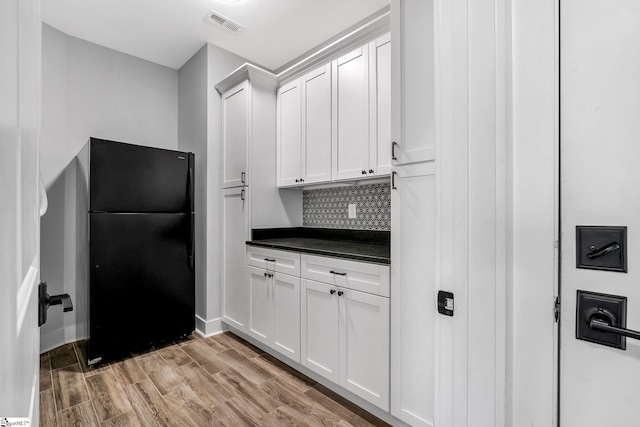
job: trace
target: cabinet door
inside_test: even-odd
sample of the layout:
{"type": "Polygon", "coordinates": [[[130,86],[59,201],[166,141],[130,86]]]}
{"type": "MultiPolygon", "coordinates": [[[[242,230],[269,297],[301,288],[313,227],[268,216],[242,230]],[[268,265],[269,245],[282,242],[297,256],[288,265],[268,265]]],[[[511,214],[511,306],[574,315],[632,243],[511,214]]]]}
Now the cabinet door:
{"type": "Polygon", "coordinates": [[[272,313],[270,319],[272,335],[270,346],[291,359],[299,363],[300,361],[300,278],[283,274],[277,273],[272,277],[271,302],[272,313]]]}
{"type": "Polygon", "coordinates": [[[226,92],[222,97],[222,108],[223,118],[222,122],[223,130],[223,188],[227,188],[240,186],[248,184],[247,167],[248,160],[247,155],[248,151],[249,125],[249,81],[242,83],[226,92]]]}
{"type": "Polygon", "coordinates": [[[247,284],[245,273],[246,264],[245,259],[246,250],[245,245],[248,233],[248,204],[246,195],[249,188],[231,188],[223,191],[222,206],[223,221],[222,225],[223,257],[223,272],[222,313],[224,322],[244,332],[248,305],[247,284]]]}
{"type": "Polygon", "coordinates": [[[379,176],[390,174],[391,170],[391,39],[389,33],[370,43],[370,68],[371,88],[370,97],[371,101],[370,116],[371,128],[370,132],[369,167],[368,173],[379,176]]]}
{"type": "Polygon", "coordinates": [[[302,334],[301,362],[304,366],[336,383],[339,381],[339,311],[336,288],[331,286],[308,280],[303,279],[302,296],[301,300],[302,334]]]}
{"type": "Polygon", "coordinates": [[[341,360],[340,373],[340,385],[357,395],[387,411],[389,407],[389,299],[387,298],[356,291],[344,289],[339,289],[343,294],[339,296],[340,305],[343,323],[341,330],[341,341],[340,346],[344,352],[344,356],[341,360]]]}
{"type": "Polygon", "coordinates": [[[302,140],[301,117],[302,105],[302,101],[300,80],[297,80],[281,87],[278,91],[277,104],[278,104],[277,121],[277,132],[278,136],[277,149],[277,186],[285,186],[298,185],[297,180],[302,178],[301,166],[302,152],[301,154],[302,140]]]}
{"type": "Polygon", "coordinates": [[[269,328],[270,285],[271,279],[267,274],[265,270],[254,267],[247,267],[247,279],[249,296],[248,303],[247,333],[262,343],[268,344],[270,339],[269,328]]]}
{"type": "Polygon", "coordinates": [[[435,278],[436,206],[435,163],[429,162],[394,168],[392,180],[396,188],[391,190],[392,203],[391,254],[393,261],[391,265],[391,361],[391,414],[413,426],[434,426],[435,352],[436,296],[437,292],[435,278]]]}
{"type": "Polygon", "coordinates": [[[334,78],[333,93],[335,100],[334,112],[336,117],[336,135],[334,143],[333,166],[333,179],[362,178],[368,172],[369,128],[369,69],[368,46],[363,46],[333,61],[334,78]]]}
{"type": "Polygon", "coordinates": [[[331,123],[332,108],[331,101],[331,65],[328,64],[302,77],[303,93],[303,148],[302,152],[303,166],[303,178],[305,184],[321,182],[327,182],[331,180],[331,150],[332,146],[331,136],[332,132],[331,123]]]}
{"type": "Polygon", "coordinates": [[[392,124],[392,140],[398,144],[394,149],[396,160],[393,164],[405,164],[435,159],[435,94],[434,33],[434,2],[420,0],[391,0],[391,32],[392,66],[391,70],[392,124]]]}

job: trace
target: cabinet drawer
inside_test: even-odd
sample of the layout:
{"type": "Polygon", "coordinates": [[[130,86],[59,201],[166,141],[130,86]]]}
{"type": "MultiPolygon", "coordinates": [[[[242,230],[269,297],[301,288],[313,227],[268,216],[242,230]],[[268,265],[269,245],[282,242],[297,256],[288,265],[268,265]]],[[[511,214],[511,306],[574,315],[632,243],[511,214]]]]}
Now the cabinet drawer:
{"type": "Polygon", "coordinates": [[[301,277],[320,282],[387,297],[389,296],[389,289],[390,277],[389,266],[341,259],[324,257],[309,255],[302,255],[301,260],[302,265],[301,270],[301,277]]]}
{"type": "Polygon", "coordinates": [[[300,254],[293,252],[277,250],[247,245],[247,263],[248,265],[294,276],[300,276],[300,254]]]}

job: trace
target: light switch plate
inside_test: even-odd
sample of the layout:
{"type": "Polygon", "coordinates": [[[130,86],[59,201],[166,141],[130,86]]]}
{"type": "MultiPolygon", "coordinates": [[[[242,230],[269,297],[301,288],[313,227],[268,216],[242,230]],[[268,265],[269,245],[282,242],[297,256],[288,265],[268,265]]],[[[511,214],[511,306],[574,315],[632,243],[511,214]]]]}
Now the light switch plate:
{"type": "Polygon", "coordinates": [[[353,219],[357,218],[356,208],[356,204],[348,204],[348,218],[353,219]]]}

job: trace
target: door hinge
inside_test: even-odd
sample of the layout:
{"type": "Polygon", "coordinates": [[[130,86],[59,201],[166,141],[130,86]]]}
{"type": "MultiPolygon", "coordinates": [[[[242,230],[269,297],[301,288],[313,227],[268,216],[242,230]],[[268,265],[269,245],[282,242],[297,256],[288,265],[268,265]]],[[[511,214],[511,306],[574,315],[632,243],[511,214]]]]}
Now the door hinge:
{"type": "Polygon", "coordinates": [[[556,323],[558,323],[559,322],[561,305],[560,304],[560,299],[557,295],[554,299],[554,318],[556,323]]]}

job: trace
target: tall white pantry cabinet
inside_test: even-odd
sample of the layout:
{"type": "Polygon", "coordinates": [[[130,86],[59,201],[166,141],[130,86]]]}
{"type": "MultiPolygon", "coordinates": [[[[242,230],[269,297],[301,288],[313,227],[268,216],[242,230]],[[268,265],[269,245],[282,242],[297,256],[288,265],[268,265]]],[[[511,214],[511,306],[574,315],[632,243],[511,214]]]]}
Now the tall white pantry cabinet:
{"type": "MultiPolygon", "coordinates": [[[[250,239],[251,219],[251,192],[253,187],[265,185],[261,177],[255,177],[256,186],[252,184],[252,176],[258,168],[252,168],[251,153],[253,147],[261,146],[275,152],[275,140],[276,76],[250,64],[245,64],[231,74],[216,86],[216,90],[220,93],[222,105],[222,173],[223,179],[222,204],[223,256],[222,316],[224,322],[240,331],[247,332],[248,310],[247,304],[249,288],[246,279],[245,242],[250,239]]],[[[270,206],[263,206],[262,210],[269,211],[270,206]]],[[[275,188],[275,176],[272,183],[275,188]]]]}
{"type": "Polygon", "coordinates": [[[434,20],[432,2],[421,0],[391,0],[391,31],[392,43],[391,78],[392,82],[391,97],[391,137],[393,144],[391,186],[391,415],[415,427],[435,426],[436,364],[438,359],[436,343],[437,295],[435,268],[436,264],[436,210],[437,197],[435,155],[434,40],[433,26],[424,24],[434,20]]]}

